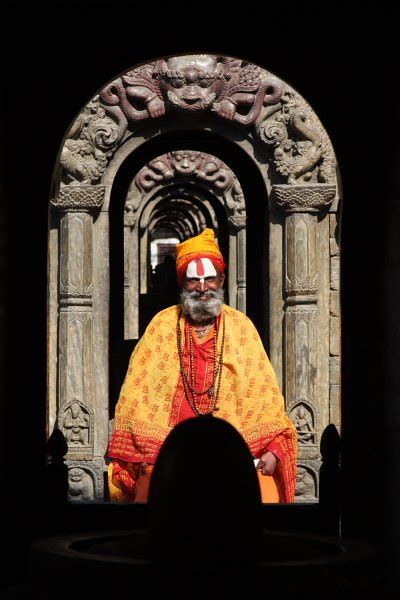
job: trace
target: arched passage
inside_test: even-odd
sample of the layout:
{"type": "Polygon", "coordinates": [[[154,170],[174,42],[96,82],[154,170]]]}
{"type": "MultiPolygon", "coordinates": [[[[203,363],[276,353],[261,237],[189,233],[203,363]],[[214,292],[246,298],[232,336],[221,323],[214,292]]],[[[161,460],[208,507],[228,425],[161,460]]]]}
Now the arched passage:
{"type": "Polygon", "coordinates": [[[156,217],[161,196],[163,200],[161,205],[164,215],[163,220],[168,219],[171,227],[176,226],[179,241],[199,233],[206,224],[214,225],[222,248],[229,251],[224,253],[228,261],[228,276],[229,304],[245,313],[246,307],[245,253],[246,249],[246,208],[244,195],[238,179],[230,168],[216,157],[208,153],[194,150],[178,150],[156,157],[139,171],[130,185],[125,204],[124,232],[125,248],[124,254],[125,292],[125,339],[134,339],[138,337],[138,293],[147,294],[149,290],[149,270],[148,266],[149,238],[152,222],[156,217]],[[183,204],[177,200],[178,195],[186,199],[183,204]],[[229,241],[225,239],[228,228],[229,241]]]}
{"type": "MultiPolygon", "coordinates": [[[[299,457],[299,500],[316,501],[320,459],[319,434],[331,421],[339,426],[339,250],[337,234],[338,197],[334,154],[328,137],[315,114],[303,98],[287,84],[258,67],[240,59],[210,55],[165,58],[133,69],[107,85],[83,110],[66,136],[53,186],[50,221],[49,378],[49,430],[57,423],[65,433],[72,403],[80,407],[81,428],[95,434],[81,436],[86,442],[71,442],[67,457],[70,468],[79,469],[96,498],[102,494],[98,484],[102,477],[108,438],[109,372],[109,291],[110,221],[123,213],[122,200],[110,208],[110,199],[118,196],[118,179],[133,155],[138,161],[141,148],[153,144],[153,159],[162,153],[184,148],[180,142],[194,130],[197,136],[219,136],[240,153],[257,169],[264,187],[257,198],[246,197],[247,235],[251,226],[261,227],[246,250],[253,268],[246,271],[254,277],[255,314],[254,320],[269,348],[271,360],[283,388],[288,410],[302,436],[299,457]],[[201,80],[199,64],[205,65],[208,85],[203,87],[195,104],[187,104],[176,83],[176,75],[194,68],[201,80]],[[260,226],[257,221],[260,205],[264,211],[260,226]]],[[[204,139],[185,147],[196,151],[204,139]]],[[[214,155],[225,161],[219,143],[214,155]]],[[[236,172],[232,160],[227,163],[236,172]]]]}

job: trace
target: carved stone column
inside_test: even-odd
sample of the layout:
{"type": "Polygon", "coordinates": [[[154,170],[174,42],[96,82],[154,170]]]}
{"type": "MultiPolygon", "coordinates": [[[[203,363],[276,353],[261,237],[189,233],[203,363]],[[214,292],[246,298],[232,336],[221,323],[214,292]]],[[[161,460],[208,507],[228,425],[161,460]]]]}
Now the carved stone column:
{"type": "Polygon", "coordinates": [[[229,273],[229,301],[230,305],[246,314],[246,215],[243,213],[230,216],[228,220],[230,228],[230,247],[229,254],[230,258],[229,273]]]}
{"type": "Polygon", "coordinates": [[[139,339],[139,258],[139,251],[138,228],[135,227],[136,221],[136,211],[128,210],[126,204],[124,216],[124,325],[125,339],[139,339]]]}
{"type": "Polygon", "coordinates": [[[316,502],[318,494],[318,475],[320,464],[319,400],[316,396],[318,339],[318,272],[317,215],[331,204],[335,196],[336,189],[334,185],[320,184],[306,185],[274,185],[273,190],[274,201],[284,212],[284,255],[283,273],[285,306],[284,329],[284,393],[286,398],[288,414],[294,422],[298,433],[299,449],[298,464],[297,501],[316,502]]]}
{"type": "Polygon", "coordinates": [[[99,460],[93,461],[94,453],[95,402],[93,396],[93,292],[92,275],[93,253],[93,215],[102,205],[104,194],[104,186],[72,186],[61,189],[58,195],[51,202],[53,208],[60,212],[59,229],[59,283],[58,296],[59,300],[58,323],[58,374],[57,417],[58,427],[63,433],[68,445],[68,451],[66,458],[70,471],[70,485],[71,499],[90,500],[98,499],[103,467],[99,464],[99,460]],[[93,490],[91,496],[87,490],[93,490]]]}

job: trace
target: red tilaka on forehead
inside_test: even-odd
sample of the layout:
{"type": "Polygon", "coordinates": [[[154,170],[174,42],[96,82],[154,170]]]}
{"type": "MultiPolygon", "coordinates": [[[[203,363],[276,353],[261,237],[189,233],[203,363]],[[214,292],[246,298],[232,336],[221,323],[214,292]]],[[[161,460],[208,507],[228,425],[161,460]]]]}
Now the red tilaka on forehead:
{"type": "Polygon", "coordinates": [[[204,268],[203,264],[202,259],[197,259],[196,262],[196,267],[197,275],[201,277],[202,276],[204,276],[204,268]]]}

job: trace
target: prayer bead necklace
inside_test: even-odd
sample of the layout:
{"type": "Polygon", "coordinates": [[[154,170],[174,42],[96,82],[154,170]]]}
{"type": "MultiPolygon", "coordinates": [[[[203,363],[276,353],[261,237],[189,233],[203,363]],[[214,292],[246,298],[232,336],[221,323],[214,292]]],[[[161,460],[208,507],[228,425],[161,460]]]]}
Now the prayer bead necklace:
{"type": "Polygon", "coordinates": [[[223,355],[225,342],[225,319],[223,314],[222,321],[222,339],[221,350],[217,359],[217,336],[215,320],[214,321],[213,345],[214,349],[214,362],[213,381],[211,385],[208,389],[201,391],[196,391],[195,386],[194,353],[193,344],[193,336],[190,324],[189,325],[189,352],[191,376],[191,384],[185,369],[184,365],[182,343],[182,337],[180,327],[180,321],[179,316],[177,322],[177,345],[183,384],[186,396],[193,411],[198,415],[212,414],[219,410],[217,404],[219,396],[221,380],[223,355]],[[196,396],[201,396],[207,394],[211,399],[211,403],[210,410],[203,413],[197,405],[196,396]]]}

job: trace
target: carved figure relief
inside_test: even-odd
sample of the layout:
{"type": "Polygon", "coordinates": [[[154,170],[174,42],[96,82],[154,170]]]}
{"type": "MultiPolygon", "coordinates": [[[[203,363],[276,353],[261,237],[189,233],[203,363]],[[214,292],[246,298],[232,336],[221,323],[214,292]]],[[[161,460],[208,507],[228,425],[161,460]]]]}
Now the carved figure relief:
{"type": "Polygon", "coordinates": [[[296,502],[307,502],[313,501],[314,503],[317,499],[316,490],[316,479],[309,469],[299,465],[297,474],[295,498],[296,502]]]}
{"type": "Polygon", "coordinates": [[[84,411],[83,407],[77,402],[71,405],[67,410],[65,414],[63,424],[66,440],[69,445],[85,445],[89,444],[89,431],[90,417],[88,413],[84,411]]]}
{"type": "Polygon", "coordinates": [[[306,405],[305,403],[300,403],[291,409],[290,413],[290,417],[294,423],[298,434],[298,441],[299,445],[315,445],[317,433],[314,420],[314,416],[311,407],[306,405]]]}
{"type": "Polygon", "coordinates": [[[69,469],[69,501],[87,501],[94,500],[94,487],[92,478],[83,468],[74,467],[69,469]]]}
{"type": "Polygon", "coordinates": [[[75,399],[64,406],[59,418],[60,426],[68,446],[68,452],[67,456],[69,460],[75,459],[78,460],[89,459],[93,457],[93,443],[94,439],[93,418],[93,414],[91,410],[82,403],[75,399]]]}

